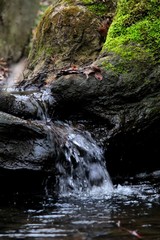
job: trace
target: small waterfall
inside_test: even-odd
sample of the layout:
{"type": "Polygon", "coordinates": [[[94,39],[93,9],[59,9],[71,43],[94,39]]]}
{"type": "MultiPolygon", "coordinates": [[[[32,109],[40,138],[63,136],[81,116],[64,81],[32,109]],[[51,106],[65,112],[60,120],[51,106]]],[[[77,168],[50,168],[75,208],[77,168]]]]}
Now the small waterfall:
{"type": "MultiPolygon", "coordinates": [[[[55,163],[55,172],[52,174],[56,176],[56,191],[61,194],[72,193],[77,193],[89,191],[95,188],[99,188],[104,187],[105,191],[109,192],[113,190],[112,182],[106,168],[104,156],[102,148],[98,145],[89,132],[81,130],[71,124],[67,124],[63,122],[53,120],[51,115],[52,115],[54,107],[56,103],[54,98],[50,90],[46,88],[45,90],[34,92],[11,92],[12,96],[14,96],[14,102],[12,110],[13,115],[21,116],[32,121],[36,120],[37,125],[39,120],[42,127],[43,123],[47,130],[46,134],[48,134],[48,141],[53,142],[54,151],[55,153],[53,159],[53,167],[55,163]]],[[[52,187],[55,185],[51,183],[52,187]]]]}
{"type": "Polygon", "coordinates": [[[97,188],[105,188],[105,191],[110,192],[113,190],[112,182],[106,168],[102,150],[88,132],[75,129],[67,124],[60,123],[59,127],[63,141],[60,146],[61,152],[60,150],[59,158],[56,164],[57,174],[57,179],[59,191],[62,194],[71,193],[78,193],[91,190],[96,187],[97,188]]]}
{"type": "Polygon", "coordinates": [[[54,96],[53,98],[50,88],[46,88],[45,90],[39,91],[35,91],[31,90],[29,91],[25,91],[19,92],[21,91],[15,91],[13,88],[11,92],[4,90],[4,91],[6,94],[7,97],[7,93],[11,95],[10,96],[14,97],[14,103],[12,103],[13,108],[12,106],[11,112],[13,115],[22,116],[27,119],[38,120],[40,120],[46,122],[46,123],[51,121],[49,114],[49,112],[54,111],[50,109],[51,105],[53,109],[55,102],[54,96]]]}
{"type": "Polygon", "coordinates": [[[50,122],[51,121],[48,111],[49,113],[49,106],[54,105],[55,101],[53,97],[50,89],[48,88],[46,88],[46,89],[41,92],[40,92],[33,94],[34,99],[36,100],[37,104],[39,110],[38,115],[40,118],[41,119],[47,122],[50,122]]]}

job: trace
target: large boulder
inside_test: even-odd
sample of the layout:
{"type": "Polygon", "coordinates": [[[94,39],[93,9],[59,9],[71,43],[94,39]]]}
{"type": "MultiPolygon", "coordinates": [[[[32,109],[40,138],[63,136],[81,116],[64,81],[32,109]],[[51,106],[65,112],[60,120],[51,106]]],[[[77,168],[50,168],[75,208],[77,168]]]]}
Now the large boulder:
{"type": "Polygon", "coordinates": [[[25,72],[25,82],[31,80],[31,84],[37,84],[39,81],[42,85],[46,79],[46,78],[53,79],[53,74],[61,69],[69,68],[71,66],[82,66],[91,63],[96,60],[102,48],[105,38],[100,30],[104,18],[106,18],[111,21],[115,9],[115,4],[99,3],[96,4],[91,1],[76,1],[78,0],[71,1],[61,0],[54,3],[54,4],[48,7],[36,29],[28,59],[28,66],[25,72]],[[107,18],[108,14],[104,17],[105,13],[110,10],[109,18],[107,18]],[[114,6],[112,9],[111,6],[114,6]]]}
{"type": "Polygon", "coordinates": [[[96,59],[98,54],[102,47],[102,43],[100,43],[100,39],[98,31],[98,27],[100,23],[87,9],[82,6],[63,4],[64,5],[50,6],[46,11],[42,20],[37,28],[32,50],[30,51],[29,60],[30,66],[34,67],[40,62],[45,61],[52,58],[52,63],[56,69],[62,68],[71,64],[84,64],[92,61],[96,59]]]}

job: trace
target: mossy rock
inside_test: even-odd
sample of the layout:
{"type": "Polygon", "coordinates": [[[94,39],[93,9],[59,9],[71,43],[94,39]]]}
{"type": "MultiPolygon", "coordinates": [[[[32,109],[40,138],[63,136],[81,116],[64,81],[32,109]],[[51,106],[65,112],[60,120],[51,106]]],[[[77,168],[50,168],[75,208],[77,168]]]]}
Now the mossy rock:
{"type": "Polygon", "coordinates": [[[54,69],[59,69],[68,66],[72,64],[79,65],[90,63],[96,59],[102,47],[102,43],[100,40],[100,35],[98,29],[100,25],[100,21],[88,10],[85,7],[76,5],[69,4],[65,1],[61,1],[61,4],[54,5],[49,7],[46,11],[36,30],[35,36],[33,41],[33,45],[30,52],[29,57],[29,66],[33,69],[38,65],[50,60],[52,61],[52,67],[54,64],[54,69]]]}
{"type": "Polygon", "coordinates": [[[58,1],[54,1],[54,5],[61,2],[62,4],[66,3],[74,5],[78,5],[85,6],[89,9],[88,10],[95,14],[97,16],[101,18],[109,16],[113,16],[115,12],[118,0],[109,0],[111,1],[105,0],[72,0],[56,0],[58,1]]]}
{"type": "Polygon", "coordinates": [[[85,5],[86,5],[89,10],[97,15],[97,16],[102,17],[113,17],[114,14],[116,9],[117,4],[117,0],[104,1],[100,0],[82,0],[81,2],[85,5]]]}
{"type": "Polygon", "coordinates": [[[106,42],[104,45],[102,52],[105,53],[111,52],[121,60],[116,61],[116,67],[112,62],[107,60],[103,65],[113,70],[121,73],[128,71],[135,71],[134,67],[139,68],[139,72],[142,66],[146,67],[146,65],[152,66],[160,62],[159,56],[160,46],[160,9],[159,0],[139,0],[141,1],[133,0],[119,0],[116,15],[109,30],[106,42]]]}
{"type": "MultiPolygon", "coordinates": [[[[102,50],[102,54],[95,64],[104,68],[106,75],[106,82],[113,75],[112,79],[116,79],[114,86],[114,90],[111,96],[116,99],[119,97],[118,102],[121,106],[124,112],[124,121],[123,123],[124,131],[131,131],[135,129],[140,132],[143,128],[147,129],[150,125],[155,123],[160,118],[159,89],[160,60],[159,56],[160,46],[160,20],[159,16],[160,12],[159,0],[143,0],[139,1],[135,0],[119,0],[118,5],[117,12],[109,30],[106,41],[102,50]]],[[[117,107],[113,103],[113,108],[117,107]]],[[[119,110],[115,110],[116,114],[117,114],[119,110]]]]}

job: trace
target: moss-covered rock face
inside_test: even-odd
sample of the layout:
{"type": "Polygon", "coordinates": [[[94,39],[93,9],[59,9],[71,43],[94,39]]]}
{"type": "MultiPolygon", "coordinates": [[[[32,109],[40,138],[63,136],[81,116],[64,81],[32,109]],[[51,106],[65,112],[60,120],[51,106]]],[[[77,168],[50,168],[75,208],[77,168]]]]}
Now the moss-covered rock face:
{"type": "MultiPolygon", "coordinates": [[[[137,63],[141,68],[140,63],[145,63],[145,65],[148,61],[150,65],[159,62],[160,40],[160,9],[159,0],[123,0],[119,0],[117,9],[117,13],[113,22],[110,28],[106,42],[103,48],[103,52],[111,52],[120,57],[119,65],[118,67],[120,71],[126,70],[130,70],[130,67],[137,63]]],[[[110,66],[106,64],[108,68],[110,67],[115,68],[112,64],[110,66]]]]}
{"type": "Polygon", "coordinates": [[[88,63],[95,60],[99,53],[102,47],[102,43],[100,40],[100,36],[98,30],[100,25],[100,21],[89,11],[85,7],[76,5],[69,4],[68,1],[61,1],[57,5],[49,7],[46,11],[42,19],[37,28],[32,48],[29,55],[29,61],[30,67],[34,68],[37,64],[51,60],[53,65],[55,69],[57,69],[68,66],[72,64],[80,65],[88,63]]]}
{"type": "Polygon", "coordinates": [[[111,16],[111,17],[113,16],[116,9],[117,4],[117,0],[104,1],[100,0],[82,0],[81,2],[88,7],[89,10],[94,13],[98,16],[103,17],[111,16]]]}
{"type": "MultiPolygon", "coordinates": [[[[96,61],[96,64],[101,66],[105,69],[107,82],[111,75],[112,79],[116,79],[114,85],[114,89],[110,96],[120,104],[123,109],[121,113],[118,108],[114,113],[119,114],[119,119],[124,119],[122,124],[125,132],[130,131],[133,129],[138,129],[137,132],[146,129],[160,121],[159,87],[160,61],[159,53],[160,49],[160,6],[158,0],[119,0],[118,5],[117,12],[108,33],[107,38],[102,51],[102,55],[100,59],[96,61]],[[120,115],[123,111],[123,117],[120,115]],[[121,96],[118,101],[116,99],[121,96]]],[[[112,105],[111,110],[115,108],[116,104],[111,100],[110,102],[112,105]]],[[[109,97],[106,94],[106,99],[109,97]]]]}

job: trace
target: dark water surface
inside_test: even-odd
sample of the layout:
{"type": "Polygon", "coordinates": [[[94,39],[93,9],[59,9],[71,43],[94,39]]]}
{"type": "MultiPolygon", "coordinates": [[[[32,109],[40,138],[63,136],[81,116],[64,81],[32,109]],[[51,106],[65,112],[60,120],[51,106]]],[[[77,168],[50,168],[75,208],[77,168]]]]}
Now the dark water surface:
{"type": "Polygon", "coordinates": [[[83,240],[88,239],[100,240],[104,239],[111,240],[120,240],[139,239],[141,236],[144,239],[160,240],[160,192],[159,188],[160,172],[155,172],[148,177],[145,174],[136,179],[131,179],[120,185],[114,186],[114,191],[107,193],[107,189],[103,188],[96,188],[89,192],[69,195],[69,194],[55,198],[52,196],[43,196],[33,195],[30,197],[18,194],[5,201],[5,196],[1,196],[0,217],[0,239],[44,239],[48,240],[50,239],[83,240]],[[138,236],[133,236],[134,230],[137,230],[138,236]],[[117,227],[117,222],[121,226],[117,227]]]}

